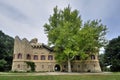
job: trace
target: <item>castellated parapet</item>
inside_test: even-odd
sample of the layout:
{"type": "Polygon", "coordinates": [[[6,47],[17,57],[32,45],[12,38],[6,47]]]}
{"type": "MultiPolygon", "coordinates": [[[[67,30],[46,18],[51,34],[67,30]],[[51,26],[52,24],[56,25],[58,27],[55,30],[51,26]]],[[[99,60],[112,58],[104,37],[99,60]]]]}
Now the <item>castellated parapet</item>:
{"type": "MultiPolygon", "coordinates": [[[[12,67],[12,71],[24,71],[24,72],[32,70],[29,68],[31,67],[26,64],[27,61],[32,62],[34,62],[36,66],[35,69],[35,71],[39,72],[40,70],[40,72],[47,71],[51,72],[56,71],[65,71],[69,70],[67,68],[67,64],[65,63],[61,64],[61,65],[56,62],[55,57],[55,52],[54,54],[53,49],[41,43],[38,43],[38,42],[37,38],[35,38],[30,41],[29,41],[25,38],[21,40],[18,36],[15,37],[14,48],[13,60],[12,67]]],[[[98,54],[94,55],[90,55],[88,59],[83,61],[80,58],[80,56],[76,56],[74,61],[72,63],[71,68],[72,66],[72,71],[75,72],[101,72],[101,68],[100,67],[98,58],[98,54]]]]}

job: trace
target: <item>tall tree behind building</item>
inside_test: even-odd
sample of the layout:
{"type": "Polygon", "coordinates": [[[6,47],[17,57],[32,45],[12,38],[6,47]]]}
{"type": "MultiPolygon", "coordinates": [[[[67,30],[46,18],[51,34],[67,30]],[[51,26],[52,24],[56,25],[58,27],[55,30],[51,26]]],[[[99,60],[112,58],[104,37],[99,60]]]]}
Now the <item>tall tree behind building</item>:
{"type": "Polygon", "coordinates": [[[13,38],[5,34],[1,31],[0,32],[0,71],[7,71],[11,69],[12,61],[13,56],[12,58],[13,54],[12,56],[13,52],[14,39],[13,38]]]}
{"type": "Polygon", "coordinates": [[[119,38],[115,38],[109,41],[109,44],[106,46],[104,58],[106,67],[107,66],[110,66],[110,70],[116,72],[116,71],[120,71],[120,36],[117,37],[119,38]]]}

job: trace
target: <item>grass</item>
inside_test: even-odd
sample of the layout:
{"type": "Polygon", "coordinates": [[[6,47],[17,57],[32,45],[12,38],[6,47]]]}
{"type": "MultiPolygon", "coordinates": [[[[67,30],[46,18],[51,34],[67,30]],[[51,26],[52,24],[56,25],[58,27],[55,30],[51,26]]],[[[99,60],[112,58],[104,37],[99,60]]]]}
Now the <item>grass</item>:
{"type": "Polygon", "coordinates": [[[85,74],[81,75],[35,75],[33,74],[35,73],[30,73],[34,75],[27,75],[26,73],[16,73],[18,74],[14,73],[9,73],[11,74],[7,73],[9,74],[5,73],[1,73],[3,74],[0,74],[0,80],[120,80],[120,73],[116,73],[106,74],[87,74],[83,75],[85,74]]]}

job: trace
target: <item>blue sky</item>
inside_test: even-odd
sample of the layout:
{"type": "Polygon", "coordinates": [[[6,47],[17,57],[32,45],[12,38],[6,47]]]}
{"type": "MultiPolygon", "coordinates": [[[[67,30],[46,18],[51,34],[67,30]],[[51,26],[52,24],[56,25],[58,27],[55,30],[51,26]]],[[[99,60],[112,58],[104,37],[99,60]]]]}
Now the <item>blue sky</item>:
{"type": "Polygon", "coordinates": [[[103,24],[107,26],[108,30],[108,32],[106,36],[107,39],[109,40],[113,38],[118,37],[120,34],[120,0],[0,0],[0,30],[1,30],[5,33],[13,37],[14,37],[17,35],[21,38],[26,38],[29,40],[30,40],[35,37],[39,39],[39,42],[47,44],[47,38],[45,33],[44,35],[44,30],[43,25],[47,22],[49,17],[53,12],[53,9],[57,4],[58,8],[63,9],[63,8],[68,6],[69,3],[72,8],[72,9],[76,9],[79,10],[81,16],[83,21],[98,19],[101,19],[103,24]]]}

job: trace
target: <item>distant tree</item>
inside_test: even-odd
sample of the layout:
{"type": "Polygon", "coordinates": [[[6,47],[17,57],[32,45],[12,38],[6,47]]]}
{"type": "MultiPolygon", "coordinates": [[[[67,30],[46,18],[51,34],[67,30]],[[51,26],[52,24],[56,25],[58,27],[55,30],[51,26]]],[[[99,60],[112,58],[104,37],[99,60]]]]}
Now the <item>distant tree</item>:
{"type": "Polygon", "coordinates": [[[3,59],[1,60],[0,61],[0,70],[4,69],[4,65],[5,66],[7,62],[3,59]]]}
{"type": "Polygon", "coordinates": [[[48,42],[50,45],[54,45],[54,50],[56,53],[56,60],[61,63],[66,62],[68,63],[68,72],[71,72],[71,62],[74,58],[74,57],[78,55],[82,58],[80,59],[84,59],[88,57],[88,55],[98,52],[98,49],[102,46],[104,45],[105,41],[104,35],[106,34],[106,26],[102,25],[99,20],[87,21],[83,26],[81,18],[79,15],[79,14],[78,10],[73,10],[72,12],[70,6],[67,7],[63,9],[65,10],[58,10],[58,8],[56,7],[54,8],[54,12],[52,16],[50,16],[49,21],[49,25],[47,22],[44,26],[44,28],[47,35],[48,33],[48,42]],[[90,54],[85,54],[88,53],[90,54]]]}
{"type": "Polygon", "coordinates": [[[12,56],[13,52],[14,41],[15,40],[11,37],[5,34],[1,31],[0,32],[0,63],[2,63],[2,66],[0,66],[0,71],[4,71],[12,69],[11,68],[12,62],[12,58],[13,54],[12,56]]]}
{"type": "Polygon", "coordinates": [[[110,71],[110,70],[107,66],[106,68],[104,57],[105,54],[99,54],[99,58],[100,66],[102,71],[110,71]]]}
{"type": "Polygon", "coordinates": [[[115,38],[109,41],[109,44],[106,46],[105,51],[105,56],[104,57],[105,61],[105,65],[108,66],[112,66],[110,67],[111,71],[115,71],[113,72],[118,71],[120,71],[120,36],[117,37],[119,38],[115,38]]]}

